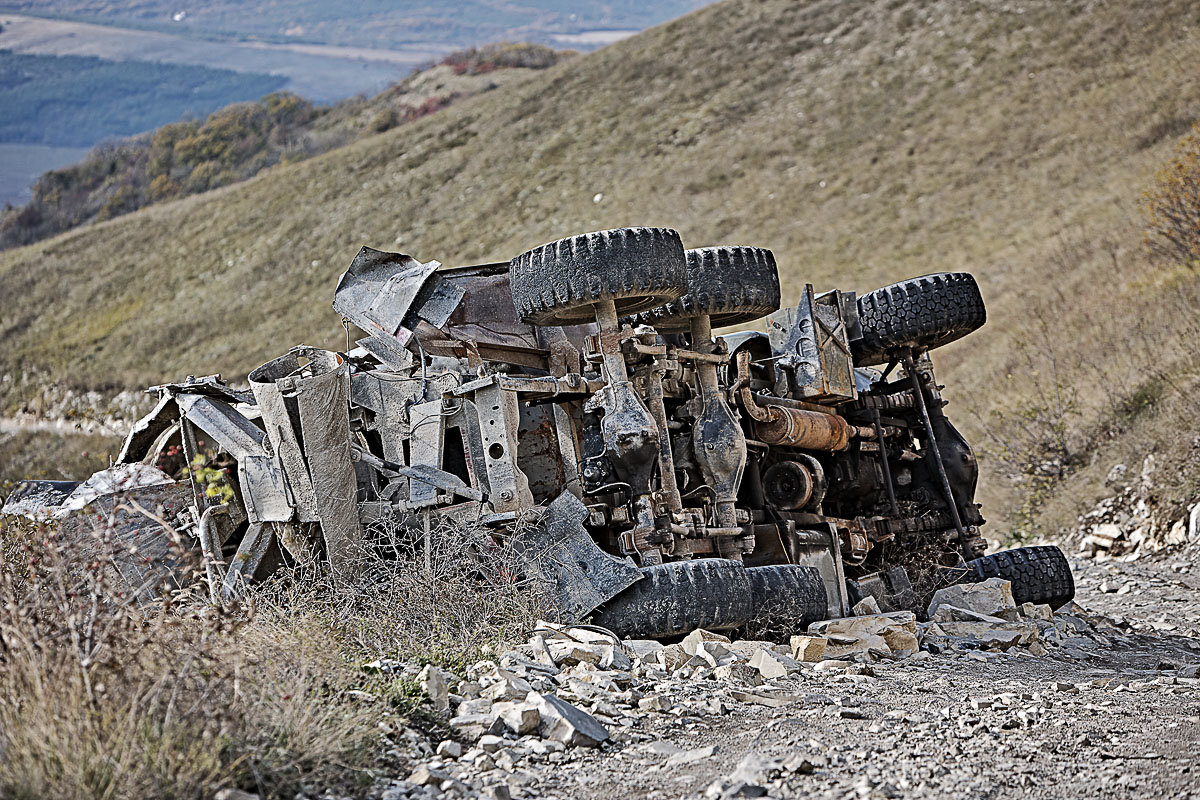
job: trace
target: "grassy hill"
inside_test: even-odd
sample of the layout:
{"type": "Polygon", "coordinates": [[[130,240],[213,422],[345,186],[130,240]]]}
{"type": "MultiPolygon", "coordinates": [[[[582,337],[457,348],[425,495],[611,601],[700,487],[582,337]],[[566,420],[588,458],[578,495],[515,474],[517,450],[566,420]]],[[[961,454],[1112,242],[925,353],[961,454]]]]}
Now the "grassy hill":
{"type": "Polygon", "coordinates": [[[1196,381],[1196,325],[1200,280],[1187,269],[1148,262],[1141,239],[1139,197],[1177,139],[1200,114],[1200,83],[1193,78],[1200,49],[1200,6],[1186,0],[1141,3],[1107,0],[918,3],[913,0],[729,0],[397,129],[301,163],[272,168],[249,182],[145,210],[0,256],[0,373],[10,373],[8,400],[16,403],[29,370],[64,383],[111,390],[215,371],[237,376],[297,342],[338,346],[345,336],[329,304],[337,276],[362,243],[451,264],[504,259],[544,241],[587,230],[633,224],[674,226],[689,246],[744,242],[774,249],[790,297],[806,282],[863,290],[918,273],[966,268],[978,275],[991,313],[989,326],[940,354],[951,414],[986,451],[985,514],[1006,524],[1025,517],[1050,528],[1070,520],[1075,505],[1098,493],[1111,463],[1157,450],[1178,483],[1172,503],[1197,489],[1190,390],[1196,381]],[[1054,480],[1029,482],[1041,470],[1054,480]]]}

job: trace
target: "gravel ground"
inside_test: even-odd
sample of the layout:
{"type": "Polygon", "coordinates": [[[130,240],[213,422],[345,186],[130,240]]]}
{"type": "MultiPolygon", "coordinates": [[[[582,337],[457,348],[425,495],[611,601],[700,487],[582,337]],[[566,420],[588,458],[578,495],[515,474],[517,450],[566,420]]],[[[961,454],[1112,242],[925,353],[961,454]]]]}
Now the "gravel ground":
{"type": "Polygon", "coordinates": [[[1126,563],[1076,562],[1079,605],[1113,619],[1039,658],[1018,647],[1007,653],[951,651],[854,667],[849,673],[807,671],[773,683],[791,694],[780,708],[741,702],[716,681],[680,687],[669,711],[641,715],[619,740],[598,750],[575,749],[522,759],[505,782],[513,797],[564,798],[816,797],[827,798],[1092,798],[1131,797],[1200,798],[1200,681],[1187,666],[1200,664],[1200,570],[1194,554],[1179,551],[1126,563]]]}

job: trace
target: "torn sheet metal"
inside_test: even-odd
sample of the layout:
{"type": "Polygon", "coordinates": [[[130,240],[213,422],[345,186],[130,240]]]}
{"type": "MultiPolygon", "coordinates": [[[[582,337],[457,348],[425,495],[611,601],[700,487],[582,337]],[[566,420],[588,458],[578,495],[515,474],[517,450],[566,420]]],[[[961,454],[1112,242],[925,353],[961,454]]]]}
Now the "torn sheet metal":
{"type": "Polygon", "coordinates": [[[512,539],[514,549],[525,559],[533,579],[555,604],[564,619],[580,620],[597,607],[642,578],[642,571],[630,561],[604,552],[597,545],[583,525],[589,513],[581,501],[569,492],[563,492],[546,509],[540,520],[535,524],[519,526],[512,539]]]}
{"type": "MultiPolygon", "coordinates": [[[[333,304],[334,310],[395,352],[397,359],[422,319],[435,328],[445,325],[451,314],[463,297],[464,290],[434,275],[441,265],[437,262],[422,263],[408,255],[379,251],[363,246],[339,281],[333,304]]],[[[366,342],[359,343],[371,351],[366,342]]]]}
{"type": "Polygon", "coordinates": [[[357,511],[357,485],[352,457],[349,414],[350,392],[349,365],[335,353],[309,347],[299,347],[251,372],[250,381],[267,429],[267,435],[279,459],[280,468],[297,501],[301,521],[320,521],[327,557],[334,574],[347,575],[355,573],[361,545],[361,531],[357,511]]]}
{"type": "Polygon", "coordinates": [[[0,514],[17,515],[38,522],[49,520],[69,495],[80,485],[79,481],[26,480],[18,483],[0,510],[0,514]]]}

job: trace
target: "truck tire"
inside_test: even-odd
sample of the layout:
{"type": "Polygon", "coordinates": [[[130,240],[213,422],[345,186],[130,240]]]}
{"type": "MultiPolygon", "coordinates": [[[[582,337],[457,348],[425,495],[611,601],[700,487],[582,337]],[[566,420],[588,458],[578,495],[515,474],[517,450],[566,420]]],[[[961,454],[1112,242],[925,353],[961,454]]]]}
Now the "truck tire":
{"type": "Polygon", "coordinates": [[[678,299],[640,315],[639,321],[653,326],[662,333],[688,330],[692,316],[708,314],[713,328],[744,324],[772,313],[780,308],[780,288],[776,260],[769,249],[740,246],[726,246],[686,250],[688,291],[678,299]]]}
{"type": "Polygon", "coordinates": [[[746,569],[750,581],[753,603],[751,623],[757,634],[788,635],[806,630],[809,624],[828,618],[826,590],[819,571],[815,567],[798,565],[771,565],[746,569]]]}
{"type": "Polygon", "coordinates": [[[1076,593],[1069,563],[1060,548],[1053,546],[1034,546],[1017,548],[978,558],[966,563],[967,573],[958,583],[980,582],[995,577],[1010,581],[1013,597],[1016,603],[1047,604],[1056,609],[1071,601],[1076,593]]]}
{"type": "Polygon", "coordinates": [[[751,618],[753,606],[750,582],[743,564],[729,559],[701,558],[641,568],[644,577],[593,612],[592,623],[609,629],[621,637],[662,638],[686,634],[696,629],[717,630],[741,627],[751,618]]]}
{"type": "Polygon", "coordinates": [[[970,273],[938,273],[899,282],[858,297],[857,303],[862,337],[850,343],[856,366],[867,366],[885,363],[905,348],[928,350],[950,343],[981,327],[986,322],[986,309],[975,278],[970,273]]]}
{"type": "Polygon", "coordinates": [[[633,314],[677,299],[687,291],[687,264],[679,234],[672,229],[636,227],[594,232],[571,237],[546,244],[523,253],[510,261],[510,288],[516,311],[523,322],[541,326],[569,325],[594,321],[594,304],[603,300],[614,300],[619,315],[633,314]]]}

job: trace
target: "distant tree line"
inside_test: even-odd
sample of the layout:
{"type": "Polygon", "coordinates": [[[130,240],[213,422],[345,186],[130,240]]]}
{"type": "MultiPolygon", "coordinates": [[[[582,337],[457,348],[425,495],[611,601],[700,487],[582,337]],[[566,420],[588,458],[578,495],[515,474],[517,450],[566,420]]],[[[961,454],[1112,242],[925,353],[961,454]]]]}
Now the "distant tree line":
{"type": "MultiPolygon", "coordinates": [[[[93,221],[102,221],[157,203],[218,188],[247,179],[272,166],[301,159],[338,147],[362,136],[375,134],[434,113],[462,96],[455,90],[416,99],[407,89],[415,75],[370,99],[357,96],[333,106],[317,106],[289,92],[271,92],[257,101],[231,104],[201,119],[173,122],[148,133],[100,144],[79,164],[44,173],[33,186],[33,200],[24,206],[0,210],[0,250],[28,244],[93,221]]],[[[458,75],[487,73],[497,69],[549,67],[567,55],[542,46],[504,44],[454,53],[435,66],[447,67],[458,75]]],[[[475,83],[485,89],[490,83],[475,83]]]]}

